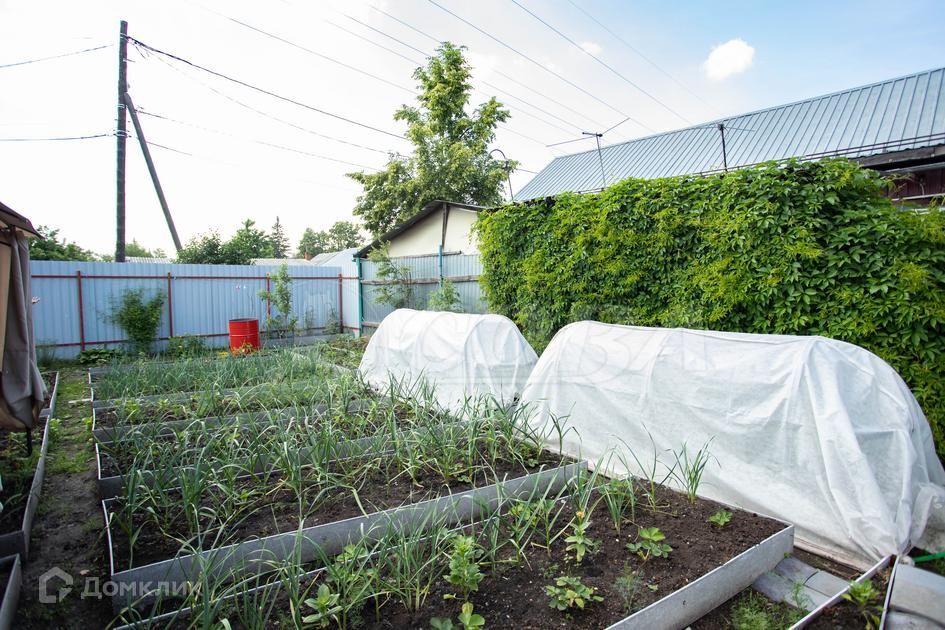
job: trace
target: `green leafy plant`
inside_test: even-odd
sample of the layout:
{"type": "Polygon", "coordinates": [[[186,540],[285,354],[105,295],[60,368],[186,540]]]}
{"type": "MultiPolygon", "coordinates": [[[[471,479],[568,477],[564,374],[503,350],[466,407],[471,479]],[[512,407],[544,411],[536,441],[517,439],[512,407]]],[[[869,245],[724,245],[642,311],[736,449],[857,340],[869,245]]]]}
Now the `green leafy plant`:
{"type": "Polygon", "coordinates": [[[877,603],[882,594],[876,588],[871,580],[866,580],[862,582],[851,582],[847,591],[842,597],[856,607],[858,613],[864,621],[867,630],[871,630],[878,627],[882,610],[881,606],[877,603]]]}
{"type": "Polygon", "coordinates": [[[715,525],[719,528],[723,528],[732,520],[732,513],[723,509],[715,513],[708,518],[709,522],[715,525]]]}
{"type": "Polygon", "coordinates": [[[302,618],[303,623],[316,625],[322,628],[328,627],[332,621],[336,619],[337,615],[341,608],[338,604],[339,599],[339,595],[331,592],[329,586],[325,584],[321,584],[318,589],[316,597],[306,599],[304,604],[315,611],[315,612],[302,618]]]}
{"type": "Polygon", "coordinates": [[[633,553],[636,553],[645,563],[651,558],[668,557],[672,550],[671,546],[662,542],[666,537],[657,527],[639,528],[637,541],[626,545],[626,548],[633,553]]]}
{"type": "Polygon", "coordinates": [[[258,294],[261,300],[267,301],[276,309],[277,317],[269,317],[268,326],[270,331],[284,334],[294,332],[299,318],[292,313],[292,281],[287,264],[283,263],[275,274],[271,275],[271,290],[260,290],[258,294]]]}
{"type": "Polygon", "coordinates": [[[76,359],[79,364],[85,366],[99,366],[106,365],[114,361],[121,355],[120,351],[114,349],[100,348],[90,348],[79,353],[76,359]]]}
{"type": "Polygon", "coordinates": [[[850,160],[837,158],[816,161],[771,163],[708,177],[685,176],[659,179],[626,179],[594,194],[565,194],[524,204],[510,204],[478,215],[477,226],[483,270],[480,282],[492,311],[512,318],[539,352],[562,326],[583,319],[642,326],[699,328],[754,333],[820,335],[860,345],[889,362],[909,385],[931,424],[938,453],[945,458],[945,278],[945,210],[936,206],[920,212],[897,206],[886,196],[891,184],[885,177],[850,160]]]}
{"type": "Polygon", "coordinates": [[[565,538],[566,546],[567,551],[574,552],[575,562],[580,565],[585,555],[593,550],[599,545],[599,541],[593,539],[587,535],[586,531],[590,524],[590,520],[586,518],[584,511],[578,511],[575,515],[575,519],[571,526],[572,534],[565,538]]]}
{"type": "Polygon", "coordinates": [[[377,286],[374,293],[374,299],[377,303],[389,305],[396,309],[411,306],[412,293],[411,276],[409,266],[395,261],[390,255],[389,243],[383,243],[369,253],[368,259],[377,265],[375,271],[377,278],[385,282],[377,286]]]}
{"type": "Polygon", "coordinates": [[[443,278],[439,287],[429,295],[427,306],[428,310],[437,311],[462,312],[462,305],[461,298],[454,284],[448,278],[443,278]]]}
{"type": "Polygon", "coordinates": [[[480,570],[478,560],[482,555],[483,551],[472,536],[457,535],[451,541],[451,552],[449,558],[449,572],[446,577],[446,581],[458,589],[462,595],[462,599],[468,599],[470,593],[478,590],[479,584],[484,576],[480,570]]]}
{"type": "Polygon", "coordinates": [[[575,608],[583,610],[587,604],[604,601],[603,597],[595,594],[597,589],[584,585],[579,577],[573,577],[561,576],[556,578],[554,585],[545,586],[545,591],[549,598],[549,606],[563,612],[575,608]]]}
{"type": "Polygon", "coordinates": [[[161,291],[146,300],[142,289],[129,289],[122,294],[117,303],[113,304],[111,316],[112,321],[123,330],[128,337],[131,351],[136,354],[142,353],[146,354],[150,353],[156,337],[166,296],[161,291]]]}
{"type": "Polygon", "coordinates": [[[178,336],[169,338],[167,351],[170,356],[176,359],[183,358],[197,357],[207,354],[208,348],[205,340],[201,337],[188,335],[178,336]]]}
{"type": "MultiPolygon", "coordinates": [[[[485,627],[485,621],[484,617],[478,614],[474,613],[474,607],[472,603],[466,602],[462,606],[458,619],[463,630],[476,630],[485,627]]],[[[435,617],[430,620],[431,626],[434,630],[453,630],[457,627],[450,619],[435,617]]]]}

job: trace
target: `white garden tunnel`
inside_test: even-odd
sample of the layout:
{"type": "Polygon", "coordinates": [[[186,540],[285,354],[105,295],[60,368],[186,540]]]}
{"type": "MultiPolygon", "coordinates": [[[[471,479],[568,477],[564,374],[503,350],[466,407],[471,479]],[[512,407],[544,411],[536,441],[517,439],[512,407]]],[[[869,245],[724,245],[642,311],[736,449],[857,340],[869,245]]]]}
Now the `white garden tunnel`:
{"type": "Polygon", "coordinates": [[[562,447],[567,454],[599,462],[613,475],[644,473],[629,451],[648,469],[657,458],[661,474],[676,462],[672,452],[687,446],[690,456],[710,440],[711,459],[698,494],[741,508],[795,523],[800,546],[861,566],[918,545],[936,551],[945,547],[945,472],[935,453],[930,428],[916,400],[898,374],[880,358],[858,346],[820,337],[761,335],[607,325],[580,321],[559,331],[538,362],[523,393],[522,404],[530,406],[532,427],[548,431],[548,446],[558,447],[559,435],[550,431],[553,419],[574,430],[564,436],[562,447]]]}
{"type": "Polygon", "coordinates": [[[428,385],[438,407],[458,413],[470,402],[494,401],[502,405],[509,405],[517,399],[537,361],[537,355],[511,320],[502,316],[399,309],[386,316],[370,339],[359,367],[359,374],[371,386],[382,392],[393,385],[407,391],[417,391],[428,385]]]}

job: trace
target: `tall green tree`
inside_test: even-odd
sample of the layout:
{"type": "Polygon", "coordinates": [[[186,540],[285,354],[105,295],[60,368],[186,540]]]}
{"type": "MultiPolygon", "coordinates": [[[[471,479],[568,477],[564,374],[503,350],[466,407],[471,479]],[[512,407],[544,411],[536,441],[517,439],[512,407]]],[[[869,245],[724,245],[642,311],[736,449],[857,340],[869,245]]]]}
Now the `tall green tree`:
{"type": "Polygon", "coordinates": [[[414,77],[419,83],[418,106],[403,106],[393,117],[408,124],[406,138],[415,146],[410,156],[391,156],[385,169],[375,173],[356,172],[347,175],[362,184],[364,190],[352,212],[363,220],[365,228],[375,235],[380,235],[417,212],[427,202],[438,199],[481,205],[497,205],[502,201],[501,190],[509,169],[514,169],[517,163],[491,159],[488,146],[494,139],[497,125],[509,118],[510,113],[493,97],[469,114],[471,67],[464,57],[464,48],[445,41],[426,66],[415,70],[414,77]]]}
{"type": "Polygon", "coordinates": [[[327,230],[315,231],[310,228],[306,228],[300,241],[297,253],[298,257],[313,256],[323,253],[337,251],[359,246],[365,241],[357,224],[349,221],[337,221],[327,230]]]}
{"type": "Polygon", "coordinates": [[[187,243],[177,254],[177,263],[202,264],[228,264],[224,250],[224,242],[217,231],[210,232],[193,237],[187,243]]]}
{"type": "Polygon", "coordinates": [[[284,258],[287,256],[290,246],[289,240],[286,234],[278,216],[277,215],[275,222],[271,228],[269,236],[272,252],[272,256],[276,258],[284,258]]]}
{"type": "Polygon", "coordinates": [[[126,256],[133,257],[158,258],[164,258],[167,256],[162,249],[158,248],[152,251],[148,249],[133,239],[131,242],[126,244],[126,256]]]}
{"type": "Polygon", "coordinates": [[[254,220],[246,219],[230,240],[224,241],[216,230],[192,238],[178,254],[177,261],[181,263],[206,264],[224,264],[243,265],[250,264],[252,259],[273,257],[271,237],[263,230],[256,228],[254,220]]]}
{"type": "Polygon", "coordinates": [[[48,226],[40,225],[36,229],[43,239],[29,239],[29,252],[31,260],[78,261],[94,261],[98,259],[95,253],[59,237],[59,229],[55,229],[48,226]]]}

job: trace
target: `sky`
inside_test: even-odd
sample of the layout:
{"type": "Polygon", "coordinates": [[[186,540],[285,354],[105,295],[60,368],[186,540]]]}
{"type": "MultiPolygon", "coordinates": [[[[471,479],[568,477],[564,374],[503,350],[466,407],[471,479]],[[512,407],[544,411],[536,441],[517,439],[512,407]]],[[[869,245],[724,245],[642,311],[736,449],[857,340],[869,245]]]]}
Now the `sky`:
{"type": "MultiPolygon", "coordinates": [[[[0,201],[40,224],[60,229],[60,236],[101,254],[115,252],[116,89],[119,21],[128,20],[130,36],[152,47],[284,97],[276,98],[130,44],[128,84],[181,240],[215,229],[227,237],[247,218],[268,229],[279,216],[294,246],[305,228],[326,229],[337,220],[349,220],[361,187],[344,173],[384,167],[388,152],[411,149],[393,115],[402,104],[415,104],[414,70],[444,39],[467,47],[474,87],[470,109],[494,95],[512,111],[492,145],[522,166],[510,179],[516,191],[554,157],[594,146],[581,132],[606,132],[602,142],[609,144],[945,65],[945,25],[939,0],[901,1],[894,8],[876,1],[717,1],[633,2],[614,0],[346,0],[179,0],[143,1],[0,0],[0,201]],[[2,66],[100,46],[106,48],[36,63],[2,66]],[[105,137],[65,141],[10,140],[101,135],[105,137]]],[[[172,253],[173,245],[136,138],[127,139],[127,238],[172,253]]]]}

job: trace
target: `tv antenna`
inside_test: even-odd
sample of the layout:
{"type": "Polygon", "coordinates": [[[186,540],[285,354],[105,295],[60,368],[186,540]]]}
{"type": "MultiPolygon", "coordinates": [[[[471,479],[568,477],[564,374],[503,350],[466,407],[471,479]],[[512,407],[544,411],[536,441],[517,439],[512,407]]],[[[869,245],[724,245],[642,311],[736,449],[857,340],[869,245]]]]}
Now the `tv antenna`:
{"type": "Polygon", "coordinates": [[[605,130],[601,132],[595,132],[581,131],[582,137],[546,145],[546,147],[551,147],[584,140],[591,137],[595,138],[602,178],[602,184],[601,189],[606,188],[607,184],[607,180],[602,153],[601,138],[608,133],[630,120],[627,116],[626,118],[605,130]]]}

